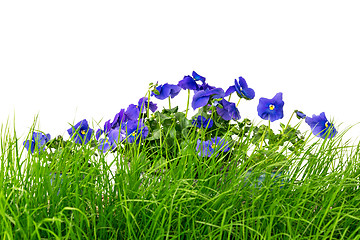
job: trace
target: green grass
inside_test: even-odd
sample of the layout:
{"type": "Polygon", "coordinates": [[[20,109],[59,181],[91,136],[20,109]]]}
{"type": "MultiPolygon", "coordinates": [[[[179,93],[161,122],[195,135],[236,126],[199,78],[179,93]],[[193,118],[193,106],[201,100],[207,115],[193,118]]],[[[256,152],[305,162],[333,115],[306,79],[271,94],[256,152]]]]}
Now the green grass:
{"type": "MultiPolygon", "coordinates": [[[[74,164],[65,167],[61,178],[57,175],[51,185],[52,173],[46,162],[23,149],[22,142],[9,127],[5,126],[1,130],[0,209],[0,239],[298,239],[360,239],[360,196],[359,192],[360,162],[360,143],[351,146],[349,142],[343,143],[343,132],[338,134],[334,139],[324,141],[308,138],[300,156],[288,154],[288,159],[284,164],[288,167],[275,182],[268,174],[261,187],[251,184],[250,179],[254,181],[267,170],[254,167],[250,178],[244,166],[249,166],[244,157],[244,149],[248,150],[247,155],[251,154],[251,145],[248,139],[238,139],[243,148],[208,158],[200,158],[195,151],[197,135],[190,135],[190,144],[186,149],[182,149],[177,156],[169,159],[163,159],[145,146],[128,145],[127,151],[95,155],[96,151],[88,145],[78,147],[74,146],[75,154],[65,156],[74,164]],[[91,167],[82,161],[84,157],[91,163],[91,167]],[[109,168],[116,168],[115,173],[109,168]]],[[[167,151],[166,147],[160,147],[155,152],[167,151]]]]}

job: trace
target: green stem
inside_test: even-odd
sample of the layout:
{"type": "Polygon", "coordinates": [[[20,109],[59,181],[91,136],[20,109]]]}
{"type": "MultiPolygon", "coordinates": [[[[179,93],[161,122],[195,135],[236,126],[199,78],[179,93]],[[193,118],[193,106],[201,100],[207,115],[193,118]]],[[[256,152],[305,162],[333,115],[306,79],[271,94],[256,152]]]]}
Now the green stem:
{"type": "Polygon", "coordinates": [[[287,124],[283,130],[283,133],[282,131],[283,135],[288,126],[295,112],[296,111],[294,111],[291,116],[288,122],[287,123],[287,124]]]}
{"type": "Polygon", "coordinates": [[[237,108],[240,102],[241,98],[239,98],[239,100],[236,106],[237,108]]]}
{"type": "Polygon", "coordinates": [[[148,102],[147,106],[148,104],[147,109],[147,113],[149,119],[150,117],[150,112],[149,108],[150,102],[150,91],[148,91],[148,102]]]}
{"type": "Polygon", "coordinates": [[[171,109],[171,103],[170,96],[168,97],[169,105],[169,109],[171,109]]]}
{"type": "Polygon", "coordinates": [[[230,102],[231,97],[232,93],[229,95],[228,101],[230,102]]]}
{"type": "Polygon", "coordinates": [[[269,117],[268,123],[268,127],[269,128],[265,129],[264,133],[262,137],[262,140],[261,141],[259,150],[261,150],[263,141],[264,141],[264,138],[267,132],[267,130],[268,129],[269,129],[269,133],[270,131],[270,119],[269,117]]]}
{"type": "Polygon", "coordinates": [[[186,119],[187,117],[189,107],[190,93],[190,89],[188,89],[188,94],[187,105],[185,117],[186,119]]]}

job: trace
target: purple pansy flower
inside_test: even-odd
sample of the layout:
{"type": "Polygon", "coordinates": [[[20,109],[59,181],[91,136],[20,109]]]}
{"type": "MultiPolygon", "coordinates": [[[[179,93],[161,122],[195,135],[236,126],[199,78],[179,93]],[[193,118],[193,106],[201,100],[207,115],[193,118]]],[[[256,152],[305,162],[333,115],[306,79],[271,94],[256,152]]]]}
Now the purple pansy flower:
{"type": "Polygon", "coordinates": [[[195,80],[190,76],[184,76],[183,80],[180,80],[178,84],[181,88],[185,90],[186,89],[195,90],[199,90],[199,87],[195,80]]]}
{"type": "MultiPolygon", "coordinates": [[[[202,142],[198,138],[197,143],[196,151],[197,151],[199,156],[205,156],[210,157],[216,152],[220,150],[220,151],[224,152],[228,152],[230,149],[227,142],[223,139],[220,137],[216,137],[218,138],[211,138],[210,140],[202,142]]],[[[220,155],[219,154],[218,152],[216,156],[220,155]]]]}
{"type": "Polygon", "coordinates": [[[101,129],[98,129],[96,132],[95,136],[96,140],[99,140],[100,136],[105,132],[101,129]]]}
{"type": "Polygon", "coordinates": [[[261,98],[259,99],[259,103],[257,108],[258,114],[262,119],[266,120],[270,119],[271,122],[283,118],[283,109],[284,103],[282,99],[282,94],[283,93],[279,92],[271,99],[261,98]]]}
{"type": "Polygon", "coordinates": [[[296,115],[298,119],[302,119],[306,118],[306,116],[303,112],[296,110],[295,111],[296,115]]]}
{"type": "Polygon", "coordinates": [[[200,128],[211,128],[213,125],[213,120],[211,118],[207,119],[206,118],[202,116],[198,116],[197,118],[192,121],[192,124],[197,127],[200,128]]]}
{"type": "Polygon", "coordinates": [[[239,111],[234,103],[229,102],[224,99],[223,99],[219,102],[223,107],[224,108],[217,107],[217,113],[225,120],[231,120],[231,119],[235,120],[239,120],[241,117],[239,111]]]}
{"type": "Polygon", "coordinates": [[[138,144],[141,138],[146,138],[148,134],[149,131],[147,126],[144,124],[142,119],[139,120],[141,121],[135,120],[131,120],[127,122],[121,130],[123,135],[124,134],[127,138],[129,143],[133,143],[135,140],[138,144]]]}
{"type": "Polygon", "coordinates": [[[152,101],[148,102],[148,98],[146,97],[142,97],[144,98],[139,99],[138,104],[138,108],[142,110],[142,113],[146,112],[147,107],[149,106],[149,109],[153,112],[155,112],[157,109],[157,104],[154,104],[152,101]]]}
{"type": "Polygon", "coordinates": [[[207,105],[211,97],[214,98],[222,98],[224,97],[224,93],[223,89],[219,88],[215,88],[210,90],[205,90],[199,91],[193,96],[192,107],[195,111],[195,109],[207,105]]]}
{"type": "Polygon", "coordinates": [[[244,98],[248,100],[250,100],[254,98],[255,97],[255,93],[253,89],[248,87],[248,86],[244,78],[243,77],[239,77],[239,81],[238,82],[235,78],[235,85],[229,87],[225,93],[225,96],[228,96],[235,91],[240,98],[244,98]]]}
{"type": "Polygon", "coordinates": [[[35,149],[36,146],[39,153],[45,150],[45,145],[51,138],[50,134],[46,134],[46,135],[39,132],[34,132],[33,131],[31,140],[27,140],[23,142],[24,147],[29,151],[30,148],[31,153],[34,153],[35,149]]]}
{"type": "Polygon", "coordinates": [[[110,140],[110,138],[106,137],[108,138],[100,139],[98,149],[104,153],[108,151],[108,150],[112,150],[115,149],[116,145],[114,141],[110,140]]]}
{"type": "Polygon", "coordinates": [[[172,98],[173,98],[178,95],[181,89],[181,87],[180,86],[166,83],[165,84],[157,86],[156,89],[157,90],[159,91],[159,95],[158,95],[153,92],[152,91],[151,96],[155,96],[157,98],[161,100],[168,98],[169,96],[172,98]]]}
{"type": "Polygon", "coordinates": [[[75,134],[74,140],[76,143],[83,144],[83,143],[87,144],[90,140],[91,136],[93,132],[93,129],[89,128],[88,123],[86,119],[84,119],[76,124],[76,125],[68,129],[67,131],[71,137],[75,134]]]}
{"type": "MultiPolygon", "coordinates": [[[[119,113],[116,114],[113,121],[110,125],[111,130],[112,129],[116,129],[115,128],[120,126],[124,122],[128,120],[125,114],[125,109],[121,109],[119,113]]],[[[107,129],[110,130],[109,128],[104,126],[105,129],[104,129],[106,133],[109,131],[106,131],[107,129]]]]}
{"type": "Polygon", "coordinates": [[[125,113],[124,113],[126,121],[127,120],[136,120],[138,119],[140,114],[140,110],[137,105],[131,104],[130,104],[127,109],[125,113]]]}
{"type": "Polygon", "coordinates": [[[201,81],[204,85],[205,83],[206,78],[201,76],[194,71],[193,70],[192,75],[196,82],[197,81],[201,81]]]}
{"type": "Polygon", "coordinates": [[[319,114],[321,115],[316,116],[314,113],[312,117],[306,117],[305,121],[311,128],[313,134],[324,139],[328,136],[329,138],[333,138],[337,133],[337,132],[335,128],[332,123],[328,122],[324,112],[323,112],[319,114]]]}

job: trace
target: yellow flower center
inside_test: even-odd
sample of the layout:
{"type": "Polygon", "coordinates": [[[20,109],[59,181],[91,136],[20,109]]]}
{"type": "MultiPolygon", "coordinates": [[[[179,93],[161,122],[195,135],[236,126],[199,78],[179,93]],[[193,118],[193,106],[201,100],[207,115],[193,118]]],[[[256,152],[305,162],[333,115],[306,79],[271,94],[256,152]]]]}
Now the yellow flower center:
{"type": "Polygon", "coordinates": [[[81,130],[81,134],[84,134],[85,136],[86,131],[85,130],[81,130]]]}
{"type": "Polygon", "coordinates": [[[270,106],[269,104],[269,109],[272,110],[276,107],[275,106],[271,104],[270,106]]]}
{"type": "Polygon", "coordinates": [[[325,125],[326,129],[328,126],[328,122],[326,122],[325,125]]]}
{"type": "Polygon", "coordinates": [[[136,136],[136,132],[134,132],[132,133],[130,134],[135,137],[136,136]]]}
{"type": "Polygon", "coordinates": [[[211,147],[214,149],[216,146],[216,144],[212,144],[211,147]]]}

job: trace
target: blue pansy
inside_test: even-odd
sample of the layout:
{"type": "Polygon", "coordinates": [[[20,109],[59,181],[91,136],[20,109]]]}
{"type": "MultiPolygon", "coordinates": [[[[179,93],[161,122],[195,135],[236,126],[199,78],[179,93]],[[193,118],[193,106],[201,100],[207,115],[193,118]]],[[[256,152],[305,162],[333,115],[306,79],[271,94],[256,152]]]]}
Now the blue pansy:
{"type": "Polygon", "coordinates": [[[197,81],[201,81],[204,85],[206,78],[201,76],[194,71],[192,73],[193,78],[197,81]]]}
{"type": "Polygon", "coordinates": [[[130,120],[123,126],[121,130],[123,135],[125,135],[129,143],[132,143],[136,141],[136,143],[139,143],[140,139],[148,137],[147,136],[149,131],[147,126],[144,124],[142,119],[139,120],[130,120]]]}
{"type": "Polygon", "coordinates": [[[153,92],[152,91],[151,96],[155,96],[157,98],[161,100],[168,98],[169,96],[172,98],[173,98],[178,95],[181,90],[181,88],[180,86],[166,83],[165,84],[157,86],[156,89],[159,93],[158,95],[153,92]]]}
{"type": "Polygon", "coordinates": [[[147,107],[149,106],[149,109],[153,112],[155,112],[157,108],[157,104],[155,104],[151,101],[149,102],[147,97],[142,97],[144,98],[139,99],[138,104],[138,108],[142,110],[142,113],[146,112],[147,107]]]}
{"type": "MultiPolygon", "coordinates": [[[[223,139],[220,137],[216,137],[218,138],[211,138],[210,140],[202,142],[202,141],[198,139],[197,141],[197,145],[196,150],[197,151],[199,156],[205,156],[210,157],[216,152],[220,151],[224,152],[228,152],[230,149],[227,142],[223,139]]],[[[218,156],[219,153],[218,152],[216,156],[218,156]]]]}
{"type": "Polygon", "coordinates": [[[326,117],[324,112],[323,112],[318,115],[319,116],[314,115],[311,117],[306,117],[305,121],[311,128],[313,134],[324,139],[328,136],[329,138],[333,138],[337,133],[336,129],[335,128],[332,123],[329,122],[326,117]]]}
{"type": "Polygon", "coordinates": [[[210,90],[205,90],[199,91],[193,96],[192,107],[194,110],[200,107],[206,106],[208,103],[211,97],[214,98],[222,98],[224,97],[224,93],[223,89],[219,88],[215,88],[210,90]]]}
{"type": "Polygon", "coordinates": [[[101,129],[98,129],[96,132],[95,136],[96,140],[99,140],[100,136],[105,132],[101,129]]]}
{"type": "Polygon", "coordinates": [[[199,90],[199,87],[195,80],[190,76],[184,76],[183,80],[180,80],[178,84],[181,88],[185,90],[185,89],[194,90],[199,90]]]}
{"type": "Polygon", "coordinates": [[[199,128],[211,128],[213,125],[213,120],[211,118],[207,119],[206,118],[202,116],[199,116],[195,119],[193,119],[192,124],[193,125],[199,128]]]}
{"type": "Polygon", "coordinates": [[[283,109],[284,103],[282,99],[282,94],[283,93],[279,92],[271,99],[261,98],[259,99],[259,103],[257,108],[258,114],[262,119],[266,120],[270,119],[271,122],[283,118],[283,109]]]}
{"type": "Polygon", "coordinates": [[[306,116],[303,112],[296,110],[295,111],[296,115],[298,119],[302,119],[306,118],[306,116]]]}
{"type": "Polygon", "coordinates": [[[116,146],[115,141],[110,140],[110,138],[108,137],[104,137],[106,138],[100,139],[98,149],[104,153],[108,151],[108,150],[112,150],[116,148],[116,146]]]}
{"type": "Polygon", "coordinates": [[[231,119],[235,120],[239,120],[241,117],[239,111],[234,103],[229,102],[224,99],[223,99],[219,102],[223,107],[224,108],[217,107],[217,113],[225,120],[231,120],[231,119]]]}
{"type": "Polygon", "coordinates": [[[136,120],[138,119],[140,114],[140,110],[138,106],[134,104],[130,104],[124,114],[127,121],[128,120],[136,120]]]}
{"type": "Polygon", "coordinates": [[[36,146],[39,153],[45,150],[45,145],[51,138],[50,134],[43,134],[40,132],[34,132],[33,131],[31,140],[27,140],[23,142],[24,147],[29,151],[30,148],[31,153],[34,153],[35,149],[36,146]]]}
{"type": "MultiPolygon", "coordinates": [[[[115,129],[115,128],[120,126],[121,124],[122,126],[122,123],[127,121],[128,120],[125,114],[125,109],[121,109],[120,112],[115,115],[113,122],[110,123],[110,127],[111,129],[115,129]]],[[[105,128],[105,131],[106,132],[109,132],[107,131],[106,130],[105,128]]]]}
{"type": "Polygon", "coordinates": [[[77,143],[81,144],[85,143],[86,144],[89,142],[93,132],[93,129],[89,128],[88,121],[85,119],[76,124],[76,125],[68,129],[67,131],[72,138],[75,133],[74,141],[77,143]]]}
{"type": "Polygon", "coordinates": [[[254,98],[255,97],[255,93],[253,89],[248,87],[248,86],[244,78],[243,77],[239,77],[239,81],[236,80],[234,81],[235,85],[229,87],[225,93],[225,96],[228,96],[235,91],[240,98],[244,98],[248,100],[250,100],[254,98]]]}

